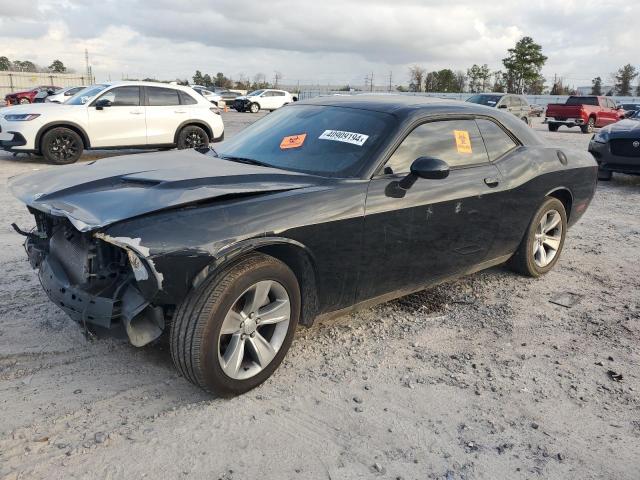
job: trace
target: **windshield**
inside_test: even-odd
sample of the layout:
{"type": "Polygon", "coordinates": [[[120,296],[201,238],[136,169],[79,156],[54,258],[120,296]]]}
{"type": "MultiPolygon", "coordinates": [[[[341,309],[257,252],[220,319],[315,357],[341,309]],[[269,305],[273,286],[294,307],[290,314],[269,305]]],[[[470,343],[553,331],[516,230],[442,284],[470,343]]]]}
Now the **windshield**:
{"type": "Polygon", "coordinates": [[[82,105],[88,102],[106,88],[107,88],[107,85],[93,85],[81,90],[71,97],[64,103],[70,105],[82,105]]]}
{"type": "Polygon", "coordinates": [[[567,99],[566,105],[587,105],[598,106],[598,98],[590,96],[572,96],[567,99]]]}
{"type": "Polygon", "coordinates": [[[638,110],[636,111],[632,114],[630,118],[639,119],[640,121],[640,110],[638,110]]]}
{"type": "Polygon", "coordinates": [[[358,172],[387,135],[394,121],[394,117],[384,113],[347,108],[310,105],[296,105],[279,109],[253,124],[231,140],[222,144],[218,149],[220,158],[235,158],[259,162],[267,166],[306,173],[332,177],[353,177],[358,172]]]}
{"type": "Polygon", "coordinates": [[[500,101],[501,97],[500,95],[488,95],[485,94],[481,95],[475,95],[466,100],[469,102],[488,106],[493,107],[500,101]]]}
{"type": "Polygon", "coordinates": [[[264,91],[265,90],[257,90],[248,94],[247,96],[257,96],[261,95],[264,91]]]}

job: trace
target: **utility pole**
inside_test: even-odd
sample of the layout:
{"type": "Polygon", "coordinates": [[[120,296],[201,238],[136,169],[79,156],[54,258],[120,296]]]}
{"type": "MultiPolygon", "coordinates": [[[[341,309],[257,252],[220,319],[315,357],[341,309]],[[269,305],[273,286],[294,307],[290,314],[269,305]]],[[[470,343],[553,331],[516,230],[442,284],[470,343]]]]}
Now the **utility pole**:
{"type": "Polygon", "coordinates": [[[372,71],[370,79],[370,91],[373,92],[374,78],[374,74],[372,71]]]}
{"type": "Polygon", "coordinates": [[[389,74],[389,90],[387,91],[391,92],[392,90],[392,71],[390,71],[389,74]]]}
{"type": "Polygon", "coordinates": [[[89,49],[85,48],[85,61],[86,73],[87,81],[89,85],[93,83],[91,79],[91,72],[89,64],[89,57],[88,50],[89,49]]]}
{"type": "Polygon", "coordinates": [[[369,76],[367,75],[365,75],[364,82],[364,89],[366,90],[368,88],[369,84],[369,76]]]}

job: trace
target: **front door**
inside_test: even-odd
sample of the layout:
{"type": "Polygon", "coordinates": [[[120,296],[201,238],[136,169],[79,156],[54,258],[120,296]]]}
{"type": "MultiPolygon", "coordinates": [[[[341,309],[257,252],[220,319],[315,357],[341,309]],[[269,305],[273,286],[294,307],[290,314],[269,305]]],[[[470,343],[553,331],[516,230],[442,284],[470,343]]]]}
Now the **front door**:
{"type": "Polygon", "coordinates": [[[102,94],[87,107],[89,136],[92,147],[141,146],[146,145],[146,131],[145,108],[141,103],[140,86],[123,86],[111,89],[102,94]],[[99,109],[95,104],[101,100],[108,100],[110,104],[99,109]]]}
{"type": "Polygon", "coordinates": [[[412,289],[457,274],[485,261],[499,225],[501,203],[496,193],[501,179],[499,171],[490,162],[476,122],[470,118],[428,122],[416,127],[405,139],[388,161],[383,174],[371,180],[367,196],[364,229],[363,261],[359,283],[358,300],[361,301],[394,291],[412,289]],[[452,170],[447,178],[438,180],[419,179],[403,196],[398,194],[397,183],[408,173],[412,161],[421,156],[429,156],[446,161],[452,170]]]}

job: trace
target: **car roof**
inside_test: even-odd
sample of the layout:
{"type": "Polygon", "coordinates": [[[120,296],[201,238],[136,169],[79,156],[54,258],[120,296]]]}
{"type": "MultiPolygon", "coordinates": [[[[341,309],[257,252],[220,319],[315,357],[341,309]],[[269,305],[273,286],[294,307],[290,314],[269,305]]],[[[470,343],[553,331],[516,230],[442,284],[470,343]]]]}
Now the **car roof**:
{"type": "Polygon", "coordinates": [[[161,87],[175,89],[184,91],[188,92],[193,90],[192,86],[187,86],[177,85],[160,82],[142,81],[137,81],[133,80],[129,81],[123,81],[105,82],[100,84],[108,87],[119,86],[146,86],[161,87]]]}
{"type": "Polygon", "coordinates": [[[441,110],[454,110],[460,113],[479,113],[487,115],[488,111],[494,112],[489,107],[462,101],[414,95],[388,94],[373,95],[369,94],[357,95],[345,95],[323,96],[297,102],[295,104],[305,104],[348,107],[394,114],[408,113],[417,110],[430,110],[434,112],[441,110]]]}

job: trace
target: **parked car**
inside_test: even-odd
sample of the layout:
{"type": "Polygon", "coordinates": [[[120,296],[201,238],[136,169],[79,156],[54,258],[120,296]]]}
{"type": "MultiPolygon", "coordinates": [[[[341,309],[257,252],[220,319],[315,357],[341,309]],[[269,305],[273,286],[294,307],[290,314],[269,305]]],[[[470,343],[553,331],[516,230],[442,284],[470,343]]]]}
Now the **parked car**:
{"type": "Polygon", "coordinates": [[[625,103],[619,105],[618,108],[624,111],[624,117],[627,118],[633,116],[635,112],[640,111],[640,103],[625,103]]]}
{"type": "Polygon", "coordinates": [[[216,93],[221,97],[222,101],[223,100],[228,104],[233,104],[236,98],[237,98],[242,95],[241,94],[237,92],[229,90],[221,90],[216,93]]]}
{"type": "Polygon", "coordinates": [[[63,103],[77,93],[82,90],[86,88],[86,86],[74,86],[60,89],[54,92],[50,95],[46,97],[45,102],[56,103],[63,103]]]}
{"type": "Polygon", "coordinates": [[[37,229],[25,234],[27,254],[51,300],[79,323],[126,331],[133,345],[144,346],[169,329],[171,352],[176,366],[186,379],[216,394],[240,394],[260,384],[272,374],[285,357],[297,327],[416,291],[440,282],[507,262],[521,274],[537,277],[549,272],[559,260],[568,228],[581,218],[594,194],[598,166],[589,152],[551,147],[513,115],[468,103],[399,96],[323,97],[294,104],[265,117],[220,146],[219,151],[174,151],[117,157],[55,170],[40,171],[10,179],[10,188],[35,217],[37,229]]]}
{"type": "Polygon", "coordinates": [[[54,86],[39,86],[32,89],[16,92],[9,94],[5,96],[5,103],[8,105],[26,104],[33,103],[35,98],[38,93],[51,91],[53,92],[60,89],[60,87],[54,86]]]}
{"type": "Polygon", "coordinates": [[[553,132],[557,131],[560,126],[564,125],[570,128],[578,126],[583,133],[592,133],[596,127],[602,127],[618,121],[624,117],[624,112],[615,103],[611,98],[600,96],[570,96],[567,100],[565,104],[550,104],[547,106],[546,117],[543,122],[548,124],[548,129],[553,132]]]}
{"type": "Polygon", "coordinates": [[[525,97],[521,95],[498,93],[487,93],[474,95],[466,100],[467,102],[479,104],[508,111],[529,125],[530,121],[531,110],[528,102],[525,97]]]}
{"type": "Polygon", "coordinates": [[[282,90],[268,89],[261,89],[251,92],[245,96],[238,96],[233,103],[233,108],[240,112],[249,111],[252,113],[256,113],[261,110],[274,110],[279,108],[294,101],[292,95],[288,92],[282,90]]]}
{"type": "Polygon", "coordinates": [[[0,141],[0,148],[14,152],[32,152],[43,155],[48,162],[59,164],[73,163],[79,159],[83,150],[101,148],[161,148],[170,147],[187,148],[206,147],[211,142],[223,140],[224,126],[219,110],[190,88],[149,82],[118,82],[91,86],[82,90],[62,104],[37,104],[8,107],[0,111],[0,131],[11,138],[0,141]]]}
{"type": "Polygon", "coordinates": [[[219,94],[205,88],[206,87],[195,86],[191,86],[197,93],[201,95],[207,100],[217,106],[222,99],[222,98],[219,94]]]}
{"type": "Polygon", "coordinates": [[[530,105],[530,114],[531,116],[540,117],[544,114],[545,108],[543,105],[533,104],[535,105],[530,105]]]}
{"type": "Polygon", "coordinates": [[[599,166],[599,180],[610,180],[614,172],[636,175],[640,175],[640,109],[630,117],[603,128],[592,137],[589,146],[589,151],[595,158],[599,166]]]}

